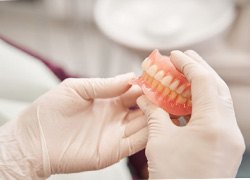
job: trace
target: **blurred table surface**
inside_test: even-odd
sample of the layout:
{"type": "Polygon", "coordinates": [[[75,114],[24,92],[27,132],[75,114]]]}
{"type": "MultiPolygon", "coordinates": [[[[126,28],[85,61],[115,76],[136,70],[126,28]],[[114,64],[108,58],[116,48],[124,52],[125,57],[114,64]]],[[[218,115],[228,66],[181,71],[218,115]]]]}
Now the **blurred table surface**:
{"type": "MultiPolygon", "coordinates": [[[[82,76],[95,77],[106,77],[132,71],[140,74],[140,63],[146,56],[148,52],[141,52],[124,47],[112,41],[104,36],[97,28],[93,20],[93,8],[96,0],[73,0],[69,1],[65,0],[21,0],[10,2],[0,2],[0,34],[38,53],[64,68],[70,73],[82,76]]],[[[232,25],[227,32],[200,46],[187,48],[197,50],[217,72],[223,77],[230,87],[234,101],[238,121],[248,147],[250,152],[250,117],[249,113],[250,91],[250,38],[249,34],[250,30],[250,1],[243,1],[237,1],[236,10],[236,18],[232,25]]]]}

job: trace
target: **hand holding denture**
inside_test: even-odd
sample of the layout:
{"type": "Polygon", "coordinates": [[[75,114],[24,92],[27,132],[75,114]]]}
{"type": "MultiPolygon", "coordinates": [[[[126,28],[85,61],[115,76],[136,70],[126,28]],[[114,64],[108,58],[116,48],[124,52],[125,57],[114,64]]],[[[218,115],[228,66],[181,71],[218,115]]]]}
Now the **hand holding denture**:
{"type": "Polygon", "coordinates": [[[147,136],[146,119],[141,110],[131,110],[130,107],[136,106],[136,98],[141,95],[141,90],[133,89],[128,83],[135,75],[130,73],[106,79],[97,78],[89,79],[68,79],[63,82],[57,87],[42,96],[31,105],[20,115],[16,121],[12,121],[1,127],[0,134],[0,139],[2,143],[0,149],[0,164],[5,166],[0,169],[0,177],[6,179],[22,179],[25,177],[28,179],[39,179],[39,177],[47,177],[52,174],[59,173],[68,173],[100,169],[116,163],[121,159],[138,151],[146,147],[147,136]]]}
{"type": "MultiPolygon", "coordinates": [[[[243,155],[245,148],[244,140],[237,124],[230,92],[226,84],[218,75],[198,54],[193,51],[188,51],[184,53],[177,51],[173,51],[170,56],[170,60],[177,69],[184,74],[191,85],[192,103],[192,114],[188,124],[185,126],[180,127],[173,124],[167,111],[169,110],[166,105],[166,111],[148,100],[148,96],[142,96],[138,98],[137,102],[139,106],[145,114],[148,120],[148,141],[146,147],[146,154],[148,161],[149,179],[170,178],[224,178],[235,177],[243,155]]],[[[152,82],[146,85],[152,86],[154,80],[150,80],[147,76],[147,80],[140,80],[144,83],[152,82]]]]}

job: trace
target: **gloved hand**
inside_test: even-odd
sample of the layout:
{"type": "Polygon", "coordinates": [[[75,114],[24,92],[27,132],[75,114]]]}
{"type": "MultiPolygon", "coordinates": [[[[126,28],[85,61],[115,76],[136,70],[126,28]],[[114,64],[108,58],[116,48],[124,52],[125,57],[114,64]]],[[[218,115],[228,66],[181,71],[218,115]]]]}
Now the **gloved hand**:
{"type": "Polygon", "coordinates": [[[141,110],[131,110],[136,104],[137,97],[141,95],[141,91],[132,88],[128,83],[134,75],[130,73],[112,78],[102,79],[69,79],[62,82],[59,86],[42,96],[26,109],[15,121],[11,121],[0,128],[0,177],[7,179],[15,178],[20,179],[37,179],[40,177],[47,177],[52,174],[59,173],[67,173],[94,170],[106,167],[117,162],[121,159],[138,151],[146,147],[147,135],[147,124],[145,116],[141,110]]]}
{"type": "Polygon", "coordinates": [[[172,51],[170,58],[173,63],[187,78],[191,82],[192,100],[193,109],[189,122],[186,126],[180,127],[174,125],[170,119],[169,114],[154,105],[144,96],[139,97],[137,101],[138,105],[146,115],[148,119],[148,141],[146,147],[146,154],[148,161],[149,179],[160,178],[220,178],[235,177],[242,158],[245,147],[243,138],[236,121],[233,104],[229,90],[225,83],[215,72],[198,54],[193,51],[188,51],[185,53],[178,51],[172,51]]]}

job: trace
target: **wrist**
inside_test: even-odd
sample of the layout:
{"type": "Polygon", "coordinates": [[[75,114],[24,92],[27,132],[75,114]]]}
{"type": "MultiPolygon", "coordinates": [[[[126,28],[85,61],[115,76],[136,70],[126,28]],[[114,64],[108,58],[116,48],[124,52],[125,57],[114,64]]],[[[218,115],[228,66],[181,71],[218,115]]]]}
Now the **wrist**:
{"type": "Polygon", "coordinates": [[[1,162],[0,166],[3,166],[3,168],[0,168],[0,175],[8,179],[13,178],[23,179],[21,178],[34,179],[44,179],[47,177],[44,170],[42,152],[40,140],[37,135],[39,133],[37,128],[35,126],[35,121],[29,121],[35,117],[29,114],[27,117],[24,111],[17,119],[12,121],[8,122],[0,128],[0,139],[1,143],[0,152],[0,162],[1,162]]]}

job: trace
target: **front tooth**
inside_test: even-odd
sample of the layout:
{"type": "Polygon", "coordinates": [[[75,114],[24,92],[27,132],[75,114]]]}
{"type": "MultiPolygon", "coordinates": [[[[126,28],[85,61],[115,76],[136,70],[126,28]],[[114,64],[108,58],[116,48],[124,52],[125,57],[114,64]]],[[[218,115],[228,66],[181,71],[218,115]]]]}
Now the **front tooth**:
{"type": "Polygon", "coordinates": [[[176,91],[178,94],[181,94],[184,90],[186,86],[185,84],[184,84],[180,86],[176,91]]]}
{"type": "Polygon", "coordinates": [[[168,75],[162,79],[161,82],[165,87],[169,87],[170,84],[173,78],[171,75],[168,75]]]}
{"type": "Polygon", "coordinates": [[[151,65],[153,66],[149,67],[147,71],[150,76],[154,77],[154,76],[157,72],[157,68],[158,70],[157,65],[151,65]]]}
{"type": "Polygon", "coordinates": [[[162,79],[164,75],[164,71],[160,70],[162,71],[157,72],[155,76],[155,79],[159,81],[161,81],[161,79],[162,79]]]}
{"type": "Polygon", "coordinates": [[[170,84],[169,88],[172,90],[176,90],[176,89],[179,85],[179,80],[175,80],[174,82],[170,84]]]}
{"type": "Polygon", "coordinates": [[[147,58],[142,62],[142,66],[141,64],[143,70],[145,70],[143,71],[147,70],[150,65],[150,60],[151,59],[147,58]]]}

